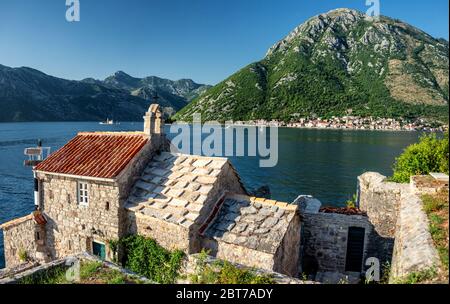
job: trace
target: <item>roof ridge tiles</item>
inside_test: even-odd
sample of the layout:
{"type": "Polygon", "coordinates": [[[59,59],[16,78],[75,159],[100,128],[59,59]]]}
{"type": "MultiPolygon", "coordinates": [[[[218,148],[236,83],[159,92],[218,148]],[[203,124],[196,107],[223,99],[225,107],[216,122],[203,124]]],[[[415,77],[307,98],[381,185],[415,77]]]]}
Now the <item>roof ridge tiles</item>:
{"type": "Polygon", "coordinates": [[[77,133],[77,135],[84,136],[103,136],[101,135],[108,136],[115,136],[113,135],[120,136],[147,136],[144,132],[140,131],[82,131],[77,133]]]}
{"type": "Polygon", "coordinates": [[[274,206],[287,210],[294,210],[298,209],[298,205],[294,204],[290,204],[288,203],[275,200],[262,198],[258,197],[250,196],[239,194],[231,194],[227,196],[227,198],[239,200],[245,200],[252,203],[252,204],[257,203],[268,206],[274,206]]]}

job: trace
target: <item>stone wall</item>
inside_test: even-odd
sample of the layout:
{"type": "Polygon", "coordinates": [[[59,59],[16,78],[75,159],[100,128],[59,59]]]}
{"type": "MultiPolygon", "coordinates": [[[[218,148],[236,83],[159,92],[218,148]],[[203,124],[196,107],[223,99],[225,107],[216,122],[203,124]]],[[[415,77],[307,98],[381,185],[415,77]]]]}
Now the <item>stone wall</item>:
{"type": "MultiPolygon", "coordinates": [[[[23,279],[32,277],[48,271],[57,267],[62,267],[63,269],[67,269],[76,265],[76,263],[79,265],[84,262],[102,262],[102,267],[117,271],[127,276],[131,276],[139,280],[140,282],[148,284],[155,284],[155,283],[146,278],[136,274],[115,264],[105,261],[101,261],[96,257],[86,253],[81,253],[75,255],[69,256],[41,264],[31,263],[20,268],[14,269],[8,269],[4,273],[0,272],[0,284],[18,284],[23,279]]],[[[77,283],[76,281],[72,283],[77,283]]]]}
{"type": "Polygon", "coordinates": [[[203,242],[203,248],[215,248],[213,254],[216,258],[234,263],[245,265],[249,267],[254,267],[267,270],[272,271],[274,270],[275,262],[275,258],[273,254],[271,254],[245,247],[227,243],[223,241],[219,241],[205,238],[203,242]]]}
{"type": "Polygon", "coordinates": [[[440,259],[429,231],[429,223],[428,218],[423,209],[423,204],[419,196],[411,192],[405,191],[402,195],[400,203],[399,213],[395,235],[395,243],[391,266],[390,282],[394,282],[407,276],[411,273],[429,269],[440,265],[440,259]]]}
{"type": "Polygon", "coordinates": [[[401,191],[409,187],[406,185],[386,181],[386,177],[376,172],[368,172],[358,177],[358,206],[361,210],[366,212],[379,236],[392,238],[395,233],[395,228],[397,220],[398,208],[400,200],[401,191]]]}
{"type": "Polygon", "coordinates": [[[441,183],[430,176],[415,176],[411,178],[410,184],[400,184],[386,181],[386,177],[378,173],[369,172],[358,177],[359,192],[359,207],[366,212],[374,226],[373,245],[375,256],[379,257],[381,263],[388,261],[391,266],[390,281],[394,282],[407,276],[411,273],[429,269],[440,264],[440,259],[431,237],[428,218],[423,209],[423,204],[420,197],[421,193],[434,193],[440,189],[448,187],[448,183],[441,183]]]}
{"type": "Polygon", "coordinates": [[[365,229],[365,241],[363,259],[363,265],[368,256],[370,238],[373,228],[367,217],[362,215],[350,215],[318,212],[318,213],[302,214],[302,248],[301,252],[302,260],[301,271],[311,274],[318,271],[345,272],[346,257],[348,233],[349,227],[360,227],[365,229]]]}
{"type": "Polygon", "coordinates": [[[148,143],[142,148],[140,152],[136,154],[133,158],[119,175],[117,178],[117,183],[120,188],[120,197],[121,203],[128,199],[133,186],[140,177],[146,166],[150,162],[154,155],[163,151],[166,145],[163,143],[166,139],[164,135],[152,135],[148,143]]]}
{"type": "Polygon", "coordinates": [[[358,177],[358,200],[357,204],[361,210],[366,212],[370,221],[374,226],[374,230],[371,238],[373,241],[370,249],[372,256],[377,256],[382,264],[390,261],[392,256],[396,226],[398,215],[399,204],[402,192],[409,190],[409,185],[396,183],[387,181],[385,176],[374,172],[368,172],[358,177]]]}
{"type": "MultiPolygon", "coordinates": [[[[317,282],[309,281],[305,281],[295,278],[276,272],[269,270],[258,268],[252,268],[251,271],[257,275],[269,276],[273,279],[276,284],[317,284],[317,282]]],[[[178,279],[178,283],[183,284],[187,284],[191,283],[188,277],[197,274],[198,272],[197,266],[199,261],[199,254],[194,254],[188,256],[181,270],[181,274],[188,278],[178,279]]],[[[213,268],[215,263],[221,260],[211,256],[207,256],[203,263],[213,268]]],[[[240,269],[249,269],[248,267],[238,263],[231,263],[235,266],[240,269]]]]}
{"type": "Polygon", "coordinates": [[[226,193],[243,194],[247,193],[240,180],[239,175],[235,171],[235,170],[229,162],[226,162],[216,180],[213,187],[207,195],[207,197],[198,217],[195,222],[190,228],[191,234],[193,236],[191,240],[191,253],[199,253],[203,246],[201,238],[199,236],[199,229],[207,220],[213,211],[213,209],[221,197],[226,193]]]}
{"type": "Polygon", "coordinates": [[[135,157],[134,157],[117,178],[117,184],[119,188],[119,204],[120,208],[118,210],[119,223],[120,223],[119,227],[118,238],[122,237],[129,234],[128,228],[129,226],[129,218],[124,206],[131,193],[133,186],[139,178],[147,165],[155,155],[157,153],[159,153],[164,146],[163,141],[167,140],[163,134],[161,135],[152,135],[149,141],[135,157]]]}
{"type": "Polygon", "coordinates": [[[129,234],[138,234],[155,240],[160,245],[169,250],[179,249],[189,253],[190,240],[189,229],[182,226],[165,221],[154,217],[143,215],[139,213],[130,211],[128,212],[129,222],[129,234]]]}
{"type": "MultiPolygon", "coordinates": [[[[118,239],[119,235],[119,211],[121,207],[119,200],[119,188],[116,183],[80,179],[40,173],[39,177],[42,183],[42,190],[44,198],[42,208],[47,218],[46,231],[46,244],[53,259],[59,258],[85,251],[92,252],[91,244],[93,240],[104,243],[111,239],[118,239]],[[77,181],[82,181],[88,183],[89,195],[89,204],[86,206],[79,204],[77,200],[77,181]]],[[[111,254],[107,251],[107,255],[111,254]]]]}
{"type": "Polygon", "coordinates": [[[300,240],[300,218],[298,214],[298,206],[261,198],[250,197],[243,195],[229,194],[222,201],[213,219],[206,222],[202,229],[202,247],[209,249],[212,256],[251,267],[275,271],[295,277],[298,273],[298,264],[300,240]]]}
{"type": "Polygon", "coordinates": [[[9,268],[15,267],[27,261],[21,260],[20,255],[22,250],[25,253],[28,260],[39,260],[43,258],[40,254],[39,246],[43,244],[43,240],[39,239],[38,233],[40,233],[42,237],[44,236],[42,227],[35,223],[32,213],[30,215],[20,218],[14,220],[5,224],[1,227],[3,231],[4,241],[6,267],[9,268]]]}
{"type": "MultiPolygon", "coordinates": [[[[146,145],[130,162],[119,175],[116,180],[84,179],[80,177],[70,177],[41,173],[37,174],[41,184],[42,208],[48,219],[46,230],[46,242],[51,258],[55,259],[85,251],[92,252],[92,241],[106,244],[108,240],[116,240],[128,233],[127,226],[127,215],[124,209],[124,204],[130,193],[132,186],[141,173],[143,169],[161,145],[162,136],[155,136],[146,145]],[[89,203],[86,207],[77,203],[77,185],[78,181],[87,182],[89,189],[89,203]]],[[[106,254],[108,259],[112,259],[112,253],[106,245],[106,254]]]]}
{"type": "Polygon", "coordinates": [[[280,273],[286,274],[293,277],[297,277],[299,273],[300,241],[301,231],[301,227],[300,218],[299,214],[295,214],[285,234],[282,242],[275,255],[275,261],[273,270],[280,273]]]}
{"type": "Polygon", "coordinates": [[[246,194],[246,191],[240,181],[239,177],[229,162],[226,162],[211,189],[208,194],[199,216],[196,221],[196,225],[202,225],[211,213],[216,203],[217,203],[221,196],[225,194],[225,192],[237,194],[246,194]]]}

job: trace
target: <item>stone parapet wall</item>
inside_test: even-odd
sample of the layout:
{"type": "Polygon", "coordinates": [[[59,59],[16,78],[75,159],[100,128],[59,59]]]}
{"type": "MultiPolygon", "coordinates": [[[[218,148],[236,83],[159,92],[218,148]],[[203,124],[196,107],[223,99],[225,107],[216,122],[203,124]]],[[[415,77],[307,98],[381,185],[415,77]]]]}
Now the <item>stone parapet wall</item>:
{"type": "Polygon", "coordinates": [[[34,261],[29,261],[31,262],[25,262],[11,267],[5,268],[0,269],[0,284],[2,284],[1,281],[2,279],[6,279],[11,277],[15,275],[34,268],[40,265],[39,263],[34,261]]]}
{"type": "Polygon", "coordinates": [[[240,178],[237,174],[234,169],[229,162],[226,162],[221,169],[221,171],[213,185],[212,189],[208,192],[207,197],[198,217],[195,224],[201,226],[208,218],[221,197],[226,193],[242,194],[246,194],[246,191],[240,181],[240,178]]]}
{"type": "Polygon", "coordinates": [[[289,275],[295,277],[297,277],[299,273],[300,243],[301,243],[301,228],[300,217],[297,212],[289,225],[282,242],[275,255],[275,262],[273,270],[277,272],[289,275]]]}
{"type": "Polygon", "coordinates": [[[212,250],[214,256],[218,259],[225,260],[234,263],[238,263],[244,265],[248,267],[254,267],[270,271],[274,271],[275,262],[275,258],[273,254],[266,253],[261,251],[254,250],[250,248],[211,239],[204,239],[203,244],[202,242],[204,248],[208,248],[212,250]]]}
{"type": "MultiPolygon", "coordinates": [[[[264,269],[258,268],[252,268],[251,270],[257,275],[262,275],[269,276],[273,279],[276,284],[318,284],[317,282],[311,281],[305,281],[276,272],[264,269]]],[[[197,266],[200,260],[200,254],[192,254],[187,257],[181,271],[182,274],[188,277],[197,273],[197,266]]],[[[207,256],[203,263],[210,266],[214,267],[214,264],[221,260],[211,256],[207,256]]],[[[235,266],[240,269],[249,269],[248,267],[238,263],[231,263],[235,266]]],[[[177,283],[186,284],[190,283],[189,279],[180,279],[177,283]]]]}
{"type": "Polygon", "coordinates": [[[395,241],[391,266],[390,281],[394,282],[399,279],[405,278],[409,274],[440,266],[440,259],[437,251],[434,245],[429,229],[429,220],[423,209],[423,204],[419,196],[411,192],[406,191],[401,196],[399,212],[395,235],[395,241]]]}
{"type": "MultiPolygon", "coordinates": [[[[57,267],[61,267],[64,269],[69,269],[69,267],[74,267],[72,271],[76,269],[75,265],[85,262],[95,262],[102,263],[102,266],[119,272],[125,275],[132,276],[139,279],[141,282],[149,284],[155,284],[155,283],[146,278],[136,274],[115,264],[105,261],[101,261],[96,257],[84,252],[82,253],[76,254],[41,264],[31,263],[24,265],[20,268],[4,270],[3,274],[0,270],[0,284],[15,284],[20,283],[20,280],[26,278],[38,275],[41,273],[48,271],[57,267]]],[[[77,278],[73,275],[74,280],[77,278]]]]}
{"type": "Polygon", "coordinates": [[[394,237],[401,192],[407,189],[409,185],[400,184],[386,181],[387,177],[375,172],[368,172],[358,177],[358,206],[361,210],[366,212],[377,233],[382,237],[386,237],[390,238],[394,237]]]}
{"type": "Polygon", "coordinates": [[[136,234],[153,239],[163,247],[169,250],[175,250],[177,249],[182,250],[187,253],[189,252],[191,235],[188,228],[150,216],[143,215],[129,210],[128,215],[129,224],[128,231],[129,234],[136,234]]]}
{"type": "Polygon", "coordinates": [[[360,215],[350,215],[318,212],[320,213],[302,214],[302,248],[301,252],[302,260],[302,264],[301,271],[306,273],[321,271],[339,272],[344,273],[345,271],[347,244],[349,227],[360,227],[365,229],[365,239],[363,259],[363,263],[368,258],[369,246],[373,227],[366,216],[360,215]]]}
{"type": "Polygon", "coordinates": [[[423,203],[419,195],[426,194],[433,194],[448,188],[448,181],[442,182],[430,176],[412,176],[409,184],[403,184],[387,182],[385,177],[378,173],[368,172],[358,177],[359,195],[359,205],[362,210],[366,211],[375,228],[373,247],[379,256],[382,263],[389,261],[391,266],[390,281],[394,282],[407,276],[412,273],[440,266],[440,259],[431,237],[428,217],[423,209],[423,203]]]}
{"type": "Polygon", "coordinates": [[[131,192],[132,188],[136,181],[140,178],[142,173],[147,165],[152,159],[156,154],[162,152],[164,147],[163,142],[166,138],[162,135],[155,135],[150,138],[148,143],[144,146],[140,152],[135,155],[135,156],[128,164],[120,174],[117,178],[117,183],[120,188],[120,194],[121,206],[127,200],[131,192]]]}
{"type": "Polygon", "coordinates": [[[20,258],[20,254],[23,252],[26,256],[27,260],[36,260],[40,258],[37,254],[38,241],[36,238],[36,232],[41,230],[40,228],[35,222],[31,213],[30,215],[17,219],[5,224],[0,227],[3,231],[4,241],[6,267],[11,268],[18,266],[26,262],[27,261],[20,258]]]}

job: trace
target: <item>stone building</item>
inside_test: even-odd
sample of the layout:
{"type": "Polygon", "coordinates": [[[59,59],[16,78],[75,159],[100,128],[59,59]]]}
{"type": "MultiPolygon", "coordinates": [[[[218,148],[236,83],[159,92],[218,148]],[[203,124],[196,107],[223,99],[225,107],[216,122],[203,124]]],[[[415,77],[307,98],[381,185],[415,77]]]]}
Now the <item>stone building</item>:
{"type": "Polygon", "coordinates": [[[115,240],[128,233],[125,225],[126,215],[124,207],[133,185],[153,155],[168,147],[161,127],[162,121],[159,107],[152,105],[144,117],[145,125],[144,132],[82,132],[34,168],[38,190],[36,207],[46,220],[42,233],[32,241],[34,233],[25,226],[31,226],[29,216],[0,226],[4,230],[6,266],[11,267],[21,262],[14,247],[20,245],[20,249],[37,260],[52,260],[85,251],[106,258],[112,257],[107,244],[108,240],[115,240]],[[37,243],[42,243],[43,251],[39,257],[35,255],[37,243]],[[31,241],[24,242],[25,238],[31,241]]]}
{"type": "Polygon", "coordinates": [[[226,158],[214,158],[191,155],[175,154],[165,152],[153,158],[144,171],[139,181],[136,183],[125,207],[128,214],[128,228],[131,233],[135,233],[153,238],[163,246],[170,249],[181,249],[189,253],[195,253],[201,251],[199,228],[210,214],[221,196],[227,191],[240,194],[246,192],[235,170],[226,158]]]}
{"type": "Polygon", "coordinates": [[[322,209],[314,213],[303,213],[302,218],[302,272],[310,274],[323,272],[354,273],[360,273],[364,271],[365,267],[364,263],[367,258],[371,256],[371,243],[373,227],[368,218],[365,214],[350,214],[336,210],[326,211],[322,209]]]}
{"type": "Polygon", "coordinates": [[[47,254],[44,237],[45,235],[45,225],[47,221],[40,212],[36,211],[26,216],[12,220],[0,226],[3,231],[5,246],[5,259],[8,266],[14,266],[23,262],[27,259],[39,260],[44,262],[49,261],[47,254]]]}
{"type": "Polygon", "coordinates": [[[269,270],[297,277],[298,271],[298,263],[300,244],[300,220],[297,205],[265,199],[233,194],[222,198],[218,207],[200,229],[200,231],[204,237],[202,247],[210,249],[212,254],[218,258],[232,262],[238,263],[257,268],[269,270]]]}
{"type": "Polygon", "coordinates": [[[198,253],[205,247],[214,249],[213,254],[245,265],[280,271],[290,275],[297,275],[298,249],[300,241],[299,220],[296,206],[260,199],[256,202],[246,196],[247,192],[234,168],[226,158],[210,157],[172,153],[168,152],[170,144],[166,139],[163,132],[164,125],[159,106],[153,103],[144,117],[144,132],[81,132],[65,145],[34,168],[37,187],[37,213],[41,222],[37,223],[35,214],[3,224],[7,268],[21,263],[19,252],[26,252],[29,258],[39,262],[54,260],[82,252],[87,252],[105,259],[113,259],[113,253],[107,243],[130,234],[137,234],[153,238],[166,249],[180,249],[189,254],[198,253]],[[233,217],[235,229],[228,227],[234,235],[241,237],[249,233],[249,242],[233,243],[230,238],[220,236],[218,229],[226,224],[224,213],[227,219],[233,217]],[[256,216],[258,220],[245,230],[242,224],[256,216]],[[231,208],[229,204],[238,194],[240,203],[231,208]],[[234,215],[243,213],[239,218],[234,215]],[[213,247],[212,240],[217,243],[213,247]]]}
{"type": "Polygon", "coordinates": [[[130,234],[137,234],[152,238],[167,249],[180,249],[190,255],[198,253],[205,247],[214,257],[242,265],[280,273],[295,277],[301,273],[312,274],[316,280],[325,281],[329,277],[335,282],[339,275],[356,274],[356,279],[365,272],[367,259],[373,257],[392,264],[391,277],[404,277],[409,273],[429,268],[439,263],[439,257],[431,239],[427,217],[422,208],[421,195],[448,189],[448,176],[435,175],[412,178],[409,185],[388,182],[385,177],[377,173],[367,173],[358,177],[358,208],[322,208],[320,201],[308,196],[301,196],[291,204],[250,196],[231,163],[225,158],[190,155],[169,152],[170,143],[163,133],[164,122],[158,105],[151,105],[144,117],[144,130],[140,132],[81,132],[60,149],[34,167],[36,212],[0,225],[4,236],[6,264],[8,268],[23,265],[24,259],[42,263],[85,252],[93,254],[107,260],[114,259],[108,242],[130,234]]]}

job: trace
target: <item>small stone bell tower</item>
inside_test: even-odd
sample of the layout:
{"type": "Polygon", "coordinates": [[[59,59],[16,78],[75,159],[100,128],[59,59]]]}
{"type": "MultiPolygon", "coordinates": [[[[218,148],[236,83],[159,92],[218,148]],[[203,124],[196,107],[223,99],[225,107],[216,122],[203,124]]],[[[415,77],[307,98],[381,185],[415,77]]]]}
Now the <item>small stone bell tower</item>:
{"type": "Polygon", "coordinates": [[[155,134],[160,135],[162,135],[164,131],[163,132],[164,124],[164,120],[162,116],[162,113],[158,104],[151,104],[148,110],[143,118],[144,118],[144,133],[148,135],[150,137],[155,134]]]}

